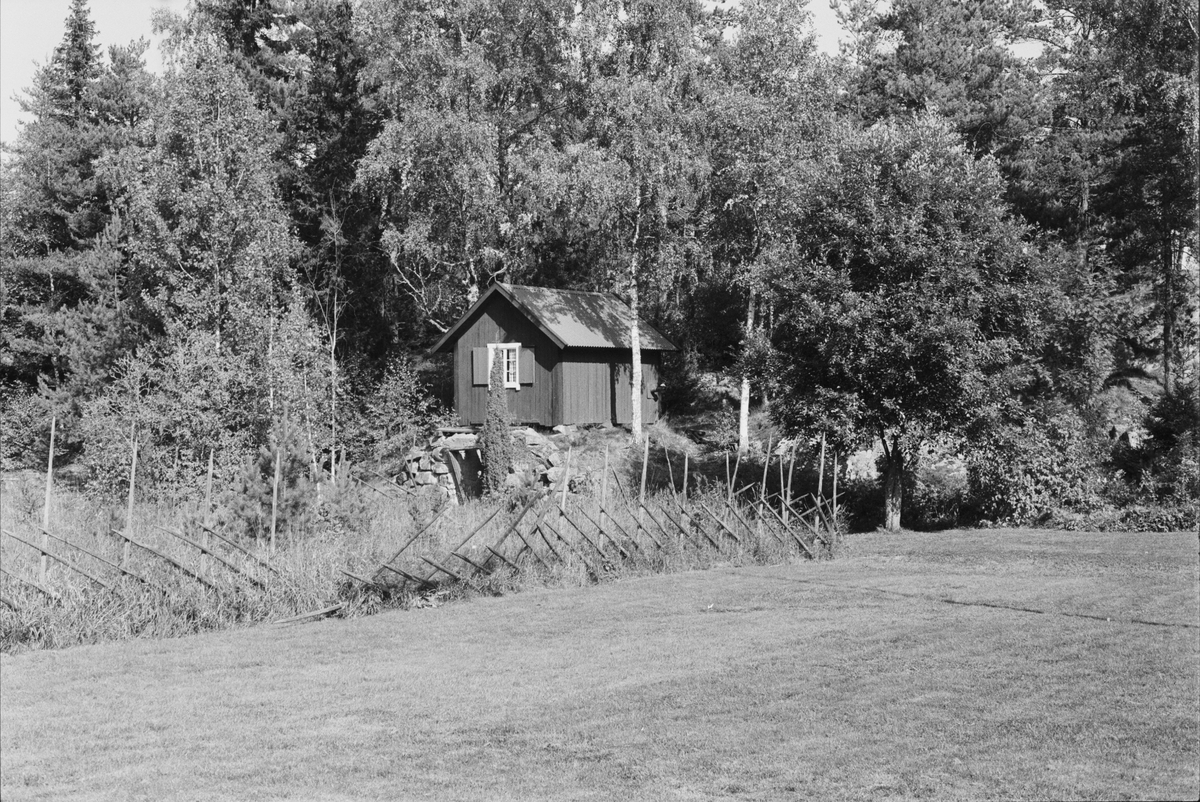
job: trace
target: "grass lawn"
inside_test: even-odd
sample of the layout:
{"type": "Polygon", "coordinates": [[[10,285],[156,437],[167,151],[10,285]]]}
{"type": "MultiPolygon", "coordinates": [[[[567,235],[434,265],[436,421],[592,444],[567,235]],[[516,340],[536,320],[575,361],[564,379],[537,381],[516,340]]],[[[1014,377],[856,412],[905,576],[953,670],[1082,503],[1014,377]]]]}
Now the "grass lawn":
{"type": "Polygon", "coordinates": [[[207,800],[514,799],[1195,799],[1200,792],[1200,588],[1196,536],[987,531],[854,537],[838,561],[657,576],[585,588],[536,591],[353,620],[241,630],[166,641],[135,641],[0,657],[0,781],[4,800],[165,799],[207,800]]]}

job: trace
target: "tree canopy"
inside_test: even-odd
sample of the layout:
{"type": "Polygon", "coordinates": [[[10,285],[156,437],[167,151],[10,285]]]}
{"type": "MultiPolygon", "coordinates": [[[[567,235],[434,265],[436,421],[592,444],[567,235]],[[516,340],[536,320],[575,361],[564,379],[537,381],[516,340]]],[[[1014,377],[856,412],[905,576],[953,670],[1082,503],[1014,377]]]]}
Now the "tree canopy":
{"type": "Polygon", "coordinates": [[[456,0],[440,3],[333,0],[200,0],[182,16],[158,15],[166,67],[160,76],[145,70],[145,41],[102,48],[85,0],[72,0],[61,39],[21,100],[29,118],[3,159],[0,375],[5,421],[23,432],[3,456],[16,465],[57,418],[65,456],[102,468],[133,422],[162,476],[195,468],[210,448],[250,456],[271,437],[302,438],[314,461],[351,443],[365,455],[387,382],[446,373],[422,353],[494,281],[617,292],[685,349],[673,386],[690,387],[699,371],[741,383],[744,412],[755,392],[785,435],[802,438],[822,432],[844,446],[883,443],[894,525],[899,525],[899,490],[919,440],[1011,426],[1063,407],[1101,436],[1117,402],[1144,415],[1188,394],[1197,374],[1197,9],[1183,0],[895,0],[838,0],[845,42],[838,57],[818,53],[804,4],[749,0],[730,8],[686,0],[456,0]]]}

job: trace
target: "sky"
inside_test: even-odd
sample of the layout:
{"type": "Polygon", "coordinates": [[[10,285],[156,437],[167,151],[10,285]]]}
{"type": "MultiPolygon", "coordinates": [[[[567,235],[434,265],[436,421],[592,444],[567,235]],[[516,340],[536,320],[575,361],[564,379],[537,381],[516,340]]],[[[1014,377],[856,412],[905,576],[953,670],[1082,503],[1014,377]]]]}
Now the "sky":
{"type": "MultiPolygon", "coordinates": [[[[14,96],[30,86],[37,66],[46,63],[62,37],[71,0],[3,0],[0,4],[0,140],[10,144],[15,138],[22,113],[14,96]]],[[[142,36],[153,42],[147,56],[147,67],[157,72],[161,64],[151,30],[150,16],[153,8],[165,8],[178,12],[186,10],[187,0],[89,0],[88,5],[97,30],[97,41],[105,51],[111,44],[125,44],[142,36]]],[[[827,0],[810,0],[809,4],[821,49],[831,53],[837,50],[837,24],[827,0]]]]}

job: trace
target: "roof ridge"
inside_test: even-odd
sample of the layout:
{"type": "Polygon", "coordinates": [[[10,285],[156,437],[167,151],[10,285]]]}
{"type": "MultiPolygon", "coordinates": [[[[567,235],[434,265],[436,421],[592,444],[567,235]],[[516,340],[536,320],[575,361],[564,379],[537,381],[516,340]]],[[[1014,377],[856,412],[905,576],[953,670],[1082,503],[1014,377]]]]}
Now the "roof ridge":
{"type": "Polygon", "coordinates": [[[517,285],[506,283],[504,285],[510,289],[524,289],[545,290],[553,292],[583,294],[604,296],[609,297],[614,296],[614,292],[594,291],[571,289],[567,289],[529,285],[517,285]]]}

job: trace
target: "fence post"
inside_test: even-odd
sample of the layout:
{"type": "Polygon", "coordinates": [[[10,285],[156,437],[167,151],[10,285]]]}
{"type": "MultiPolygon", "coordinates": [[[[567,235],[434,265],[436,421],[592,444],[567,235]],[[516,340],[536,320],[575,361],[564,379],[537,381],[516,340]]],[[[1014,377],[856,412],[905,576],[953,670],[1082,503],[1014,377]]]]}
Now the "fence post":
{"type": "Polygon", "coordinates": [[[280,449],[277,443],[275,454],[275,460],[273,486],[271,520],[269,551],[274,554],[276,546],[276,537],[277,515],[278,499],[281,467],[280,462],[280,449]]]}
{"type": "Polygon", "coordinates": [[[212,487],[214,471],[214,452],[211,447],[208,462],[205,504],[205,519],[207,520],[212,511],[212,487]]]}
{"type": "Polygon", "coordinates": [[[603,470],[602,474],[600,504],[598,515],[602,528],[604,524],[606,512],[607,479],[609,468],[609,445],[606,444],[603,470]]]}
{"type": "Polygon", "coordinates": [[[823,499],[823,485],[826,450],[826,438],[824,433],[821,434],[821,443],[819,463],[818,492],[818,496],[823,499]]]}
{"type": "Polygon", "coordinates": [[[833,456],[833,463],[832,494],[833,492],[832,505],[833,520],[836,531],[838,512],[838,453],[834,449],[833,456]]]}
{"type": "Polygon", "coordinates": [[[784,498],[784,507],[782,511],[782,516],[785,526],[789,520],[790,510],[787,508],[791,505],[792,499],[792,484],[794,472],[795,455],[798,441],[793,441],[790,452],[786,491],[784,498]]]}
{"type": "MultiPolygon", "coordinates": [[[[126,534],[131,536],[133,532],[133,516],[136,480],[136,472],[138,452],[138,443],[135,436],[135,429],[131,424],[131,462],[127,505],[126,534]]],[[[122,555],[122,566],[126,565],[129,561],[130,549],[130,543],[127,539],[123,544],[122,555]]]]}
{"type": "Polygon", "coordinates": [[[212,505],[211,501],[212,493],[212,485],[214,469],[214,452],[210,446],[206,487],[205,507],[203,516],[204,524],[202,525],[201,540],[202,545],[207,549],[211,546],[209,531],[206,525],[210,522],[210,518],[212,511],[212,505]]]}
{"type": "Polygon", "coordinates": [[[685,459],[683,476],[682,499],[683,504],[682,505],[685,509],[687,505],[689,461],[689,455],[685,450],[685,459]]]}
{"type": "Polygon", "coordinates": [[[761,537],[761,530],[762,508],[766,501],[766,490],[771,454],[772,439],[769,437],[766,451],[764,455],[764,463],[763,472],[760,489],[760,497],[757,510],[757,514],[755,528],[755,534],[756,538],[761,537]]]}
{"type": "Polygon", "coordinates": [[[643,461],[642,465],[638,512],[637,519],[637,527],[639,535],[643,528],[643,511],[644,507],[647,476],[649,445],[649,437],[646,437],[644,444],[643,461]]]}
{"type": "Polygon", "coordinates": [[[562,483],[562,488],[560,504],[560,508],[565,509],[569,484],[569,474],[572,452],[572,447],[569,446],[564,468],[562,483]]]}
{"type": "Polygon", "coordinates": [[[43,526],[42,551],[39,562],[39,570],[40,582],[45,586],[47,576],[48,566],[46,549],[49,545],[49,538],[45,533],[50,529],[50,509],[53,480],[53,467],[56,430],[56,417],[52,416],[52,420],[47,467],[43,514],[43,526]]]}

